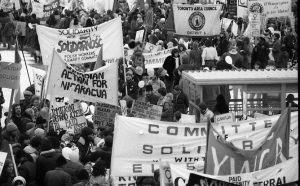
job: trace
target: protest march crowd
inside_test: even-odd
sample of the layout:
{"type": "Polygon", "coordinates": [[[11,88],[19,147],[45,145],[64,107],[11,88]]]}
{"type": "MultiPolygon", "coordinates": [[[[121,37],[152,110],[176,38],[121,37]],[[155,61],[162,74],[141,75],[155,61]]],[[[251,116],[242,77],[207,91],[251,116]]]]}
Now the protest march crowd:
{"type": "MultiPolygon", "coordinates": [[[[10,74],[10,83],[0,82],[0,105],[11,100],[5,99],[2,92],[4,88],[18,89],[23,80],[14,85],[13,75],[20,77],[18,64],[21,59],[17,51],[28,51],[34,58],[35,64],[48,66],[48,72],[38,69],[34,71],[34,83],[22,92],[23,96],[16,94],[8,112],[3,112],[0,106],[0,118],[5,117],[5,122],[1,123],[0,152],[0,186],[91,186],[128,185],[132,186],[187,185],[205,185],[201,181],[205,179],[206,185],[211,185],[217,180],[216,185],[280,185],[298,181],[298,166],[294,169],[289,169],[299,163],[295,152],[298,148],[298,111],[290,113],[286,111],[274,116],[264,116],[266,119],[252,118],[251,122],[246,120],[216,125],[215,117],[230,113],[230,100],[235,93],[225,86],[209,89],[208,96],[213,99],[205,99],[197,104],[199,111],[195,116],[189,112],[190,98],[183,90],[182,72],[194,70],[198,72],[222,70],[258,70],[298,69],[298,53],[297,28],[290,17],[265,19],[257,34],[249,16],[239,17],[233,14],[227,1],[208,1],[213,4],[203,4],[196,0],[183,1],[177,0],[109,0],[110,8],[99,6],[93,0],[71,0],[65,2],[57,0],[25,0],[15,1],[11,10],[4,9],[9,0],[0,0],[0,45],[6,49],[16,51],[15,62],[10,67],[0,60],[0,74],[5,72],[1,69],[16,71],[10,74]],[[234,162],[233,154],[226,156],[220,155],[225,148],[215,141],[219,146],[216,153],[215,147],[210,148],[214,141],[212,131],[215,131],[220,139],[224,136],[237,147],[231,146],[227,149],[242,148],[243,152],[237,151],[249,159],[234,162]],[[186,19],[176,11],[191,11],[194,16],[186,19]],[[194,29],[185,33],[177,30],[187,24],[194,29]],[[269,136],[269,131],[278,136],[277,140],[262,141],[269,136]],[[192,164],[180,167],[179,156],[192,164]],[[252,147],[252,143],[264,145],[260,149],[269,151],[260,151],[252,147]],[[219,168],[223,165],[240,167],[235,170],[219,168]],[[204,11],[216,11],[218,16],[198,12],[203,10],[204,11]],[[162,165],[162,160],[170,160],[168,169],[162,165]],[[213,29],[208,29],[205,24],[211,24],[213,29]],[[234,134],[239,135],[244,141],[239,140],[234,134]],[[218,168],[212,166],[213,162],[217,162],[218,168]],[[216,129],[208,128],[210,123],[216,129]],[[281,168],[282,172],[274,173],[281,168]],[[251,146],[251,150],[243,148],[251,146]],[[172,180],[167,174],[172,174],[172,180]],[[151,141],[158,141],[151,145],[151,141]],[[120,23],[121,27],[114,26],[120,23]]],[[[293,94],[288,94],[286,106],[298,107],[293,94]]]]}

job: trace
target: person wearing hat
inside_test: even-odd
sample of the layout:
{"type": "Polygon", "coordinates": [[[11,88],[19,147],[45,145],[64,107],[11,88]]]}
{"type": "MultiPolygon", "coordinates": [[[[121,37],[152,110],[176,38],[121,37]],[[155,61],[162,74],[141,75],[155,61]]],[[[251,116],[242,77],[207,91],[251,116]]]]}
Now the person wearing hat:
{"type": "Polygon", "coordinates": [[[199,105],[200,111],[200,123],[204,123],[207,122],[207,118],[210,117],[208,118],[213,119],[214,115],[214,114],[211,110],[207,108],[206,104],[203,102],[202,101],[199,105]]]}

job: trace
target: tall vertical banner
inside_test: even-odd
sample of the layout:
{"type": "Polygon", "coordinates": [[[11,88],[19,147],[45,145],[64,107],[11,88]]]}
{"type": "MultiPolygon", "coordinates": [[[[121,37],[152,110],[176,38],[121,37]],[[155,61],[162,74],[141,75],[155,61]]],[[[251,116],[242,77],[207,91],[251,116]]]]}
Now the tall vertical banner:
{"type": "Polygon", "coordinates": [[[277,17],[288,16],[292,11],[292,4],[291,6],[292,1],[290,0],[248,0],[248,8],[249,12],[265,14],[266,16],[266,18],[272,18],[277,17]]]}
{"type": "Polygon", "coordinates": [[[42,92],[43,84],[44,78],[45,80],[46,73],[45,71],[40,69],[34,68],[32,68],[33,74],[33,79],[35,87],[35,95],[40,96],[41,96],[42,92]]]}
{"type": "Polygon", "coordinates": [[[261,20],[260,16],[261,17],[259,13],[249,13],[249,19],[250,31],[250,35],[253,37],[258,37],[260,36],[261,28],[261,20]]]}
{"type": "Polygon", "coordinates": [[[262,142],[260,146],[254,149],[250,150],[246,150],[240,149],[236,147],[231,143],[226,142],[223,137],[219,135],[218,140],[214,135],[214,131],[218,134],[212,126],[210,131],[209,129],[208,144],[205,166],[206,166],[206,174],[219,175],[224,175],[245,173],[252,172],[271,167],[285,161],[289,158],[289,135],[290,129],[288,121],[288,113],[287,108],[282,114],[274,126],[273,126],[263,142],[262,142]]]}
{"type": "Polygon", "coordinates": [[[7,155],[7,153],[5,152],[0,152],[0,177],[4,166],[7,155]]]}
{"type": "Polygon", "coordinates": [[[112,20],[99,25],[92,26],[92,27],[73,29],[56,29],[44,26],[37,25],[37,32],[42,54],[43,60],[44,65],[49,65],[51,62],[51,53],[49,52],[49,48],[55,48],[55,50],[61,57],[64,61],[70,64],[87,63],[92,62],[96,62],[101,48],[103,47],[103,60],[123,57],[123,39],[121,21],[120,17],[112,20]]]}
{"type": "Polygon", "coordinates": [[[228,14],[229,12],[231,16],[237,16],[237,1],[239,0],[228,0],[227,3],[227,8],[228,14]]]}
{"type": "Polygon", "coordinates": [[[118,85],[117,87],[118,76],[117,72],[118,64],[116,63],[110,64],[112,65],[102,67],[90,72],[80,72],[76,70],[70,65],[65,62],[59,55],[58,53],[54,51],[53,58],[49,73],[48,84],[47,88],[47,93],[53,96],[63,96],[77,98],[75,99],[91,102],[101,102],[110,104],[114,105],[118,105],[118,85]]]}
{"type": "Polygon", "coordinates": [[[102,126],[103,127],[107,127],[105,126],[111,127],[114,125],[115,117],[116,113],[120,113],[120,107],[116,107],[118,106],[102,103],[96,103],[95,109],[94,120],[93,118],[95,126],[98,127],[102,126]]]}
{"type": "Polygon", "coordinates": [[[74,132],[76,134],[80,133],[81,129],[87,126],[87,122],[82,110],[80,102],[75,102],[77,103],[74,103],[59,107],[55,107],[55,106],[50,109],[50,119],[52,126],[53,124],[54,131],[59,132],[62,130],[70,130],[74,132]]]}
{"type": "Polygon", "coordinates": [[[222,5],[218,4],[214,5],[187,5],[173,4],[173,8],[175,25],[176,34],[188,36],[212,36],[220,34],[221,29],[220,28],[220,16],[222,5]]]}

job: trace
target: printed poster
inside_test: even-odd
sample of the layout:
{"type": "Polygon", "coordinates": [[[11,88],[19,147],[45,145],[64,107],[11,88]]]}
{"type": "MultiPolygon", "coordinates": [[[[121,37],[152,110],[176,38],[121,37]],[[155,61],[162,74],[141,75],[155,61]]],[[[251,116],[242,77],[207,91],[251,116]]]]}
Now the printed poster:
{"type": "Polygon", "coordinates": [[[96,103],[95,109],[94,120],[94,124],[98,127],[102,126],[103,127],[110,126],[108,127],[113,127],[116,113],[119,113],[121,108],[113,105],[102,103],[96,103]]]}
{"type": "Polygon", "coordinates": [[[144,102],[136,100],[134,100],[132,105],[131,112],[135,117],[147,119],[157,120],[161,120],[162,111],[162,107],[161,106],[153,105],[149,103],[144,102]]]}

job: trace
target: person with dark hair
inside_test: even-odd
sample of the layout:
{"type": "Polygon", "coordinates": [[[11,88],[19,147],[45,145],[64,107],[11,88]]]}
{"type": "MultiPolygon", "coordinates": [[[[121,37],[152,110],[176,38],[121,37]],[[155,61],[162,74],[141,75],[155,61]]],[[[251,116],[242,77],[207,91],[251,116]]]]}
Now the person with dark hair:
{"type": "Polygon", "coordinates": [[[179,50],[176,48],[171,50],[171,55],[166,58],[163,64],[163,68],[167,71],[167,75],[165,83],[166,84],[166,88],[167,92],[172,92],[174,84],[175,76],[175,71],[181,64],[179,58],[179,50]]]}
{"type": "Polygon", "coordinates": [[[204,48],[201,56],[202,58],[202,66],[209,67],[210,69],[217,64],[215,63],[217,62],[219,58],[218,59],[218,54],[216,48],[215,49],[212,45],[212,41],[209,39],[205,41],[205,48],[204,48]]]}
{"type": "Polygon", "coordinates": [[[48,171],[45,176],[44,184],[42,185],[47,186],[71,186],[72,184],[71,180],[71,176],[63,170],[63,166],[68,162],[66,160],[62,155],[57,157],[55,165],[56,165],[55,169],[53,170],[48,171]]]}
{"type": "Polygon", "coordinates": [[[189,106],[189,100],[187,96],[181,89],[177,84],[174,88],[173,92],[174,96],[173,102],[174,104],[174,112],[179,111],[184,114],[186,114],[189,106]]]}
{"type": "Polygon", "coordinates": [[[176,111],[174,114],[174,121],[176,122],[180,122],[181,117],[182,113],[180,111],[176,111]]]}
{"type": "Polygon", "coordinates": [[[112,150],[113,138],[113,137],[109,135],[104,138],[104,147],[97,148],[95,152],[92,153],[89,159],[90,161],[95,162],[100,159],[105,162],[105,168],[110,169],[111,161],[112,150]]]}
{"type": "Polygon", "coordinates": [[[281,44],[280,35],[277,33],[275,33],[274,36],[274,40],[272,50],[272,54],[274,58],[276,66],[278,66],[279,62],[280,64],[279,57],[281,53],[281,44]]]}
{"type": "Polygon", "coordinates": [[[270,53],[269,46],[269,45],[264,38],[265,37],[260,37],[259,36],[257,45],[253,48],[251,63],[251,68],[254,68],[254,64],[256,61],[260,61],[261,63],[261,69],[265,69],[266,66],[268,62],[269,56],[269,51],[270,53]]]}
{"type": "Polygon", "coordinates": [[[216,100],[217,102],[213,110],[214,114],[215,115],[227,113],[229,112],[229,106],[226,101],[224,96],[221,94],[217,96],[216,100]]]}
{"type": "Polygon", "coordinates": [[[23,132],[25,130],[23,130],[25,126],[22,126],[22,110],[20,104],[13,104],[12,107],[12,111],[11,120],[16,126],[17,124],[18,129],[23,132]]]}
{"type": "Polygon", "coordinates": [[[15,153],[15,159],[16,163],[18,166],[18,171],[19,175],[25,178],[26,182],[28,186],[35,186],[36,184],[35,177],[36,179],[36,165],[31,155],[30,155],[23,150],[21,149],[15,153]]]}
{"type": "Polygon", "coordinates": [[[298,107],[298,103],[297,105],[294,101],[295,99],[293,94],[288,94],[286,98],[286,107],[289,107],[289,104],[291,104],[291,107],[298,107]]]}
{"type": "Polygon", "coordinates": [[[122,92],[122,96],[123,98],[126,94],[126,85],[127,87],[127,93],[128,93],[127,95],[131,97],[131,98],[136,100],[138,96],[138,87],[137,83],[133,80],[133,74],[132,70],[128,70],[126,74],[126,82],[123,83],[123,85],[121,85],[121,89],[119,90],[122,92]]]}
{"type": "Polygon", "coordinates": [[[46,138],[41,141],[40,155],[37,159],[36,164],[36,179],[37,185],[43,185],[44,178],[47,171],[54,170],[55,168],[55,163],[57,159],[61,154],[60,152],[56,152],[53,148],[51,141],[48,139],[46,138]]]}
{"type": "Polygon", "coordinates": [[[157,104],[159,97],[159,96],[153,93],[153,88],[151,84],[147,84],[149,85],[146,85],[146,95],[145,102],[148,103],[155,105],[157,104]]]}
{"type": "Polygon", "coordinates": [[[189,58],[188,56],[189,64],[192,65],[193,65],[196,70],[200,70],[202,66],[202,58],[201,56],[202,52],[200,47],[199,49],[199,43],[197,41],[193,41],[195,42],[192,42],[191,51],[189,53],[189,58]]]}
{"type": "Polygon", "coordinates": [[[90,185],[89,182],[90,177],[88,171],[85,169],[79,169],[81,170],[77,170],[75,174],[77,179],[78,180],[76,184],[73,184],[73,186],[85,186],[90,185]]]}
{"type": "Polygon", "coordinates": [[[278,63],[276,63],[276,68],[286,68],[288,67],[289,55],[286,47],[284,46],[281,47],[281,52],[279,56],[278,63]]]}
{"type": "Polygon", "coordinates": [[[90,181],[89,181],[91,185],[97,184],[102,185],[113,185],[113,179],[111,178],[109,173],[107,172],[106,167],[107,167],[106,162],[102,160],[98,160],[93,167],[92,174],[91,178],[90,176],[90,181]]]}
{"type": "Polygon", "coordinates": [[[0,138],[0,149],[3,153],[4,152],[8,153],[7,158],[7,159],[11,159],[11,155],[9,146],[11,143],[14,152],[21,148],[21,144],[19,143],[20,133],[17,126],[12,122],[11,122],[7,124],[4,129],[1,133],[0,138]]]}
{"type": "Polygon", "coordinates": [[[208,108],[204,102],[202,102],[199,104],[200,112],[200,123],[204,123],[207,122],[207,118],[210,117],[208,118],[213,119],[214,115],[214,113],[210,110],[208,108]]]}
{"type": "Polygon", "coordinates": [[[79,140],[77,141],[76,145],[78,148],[79,150],[80,160],[84,165],[87,162],[89,153],[90,153],[90,144],[94,142],[94,130],[89,127],[84,127],[81,131],[79,140]]]}

